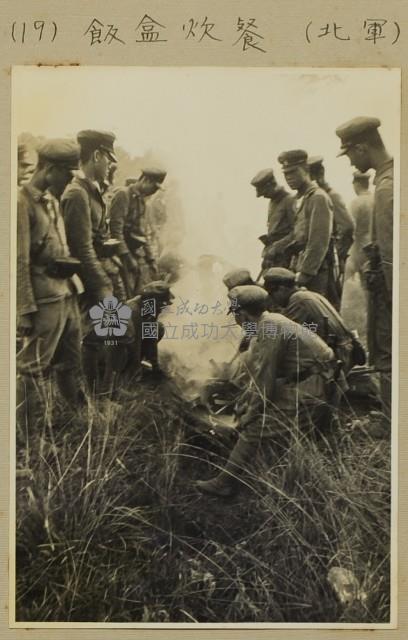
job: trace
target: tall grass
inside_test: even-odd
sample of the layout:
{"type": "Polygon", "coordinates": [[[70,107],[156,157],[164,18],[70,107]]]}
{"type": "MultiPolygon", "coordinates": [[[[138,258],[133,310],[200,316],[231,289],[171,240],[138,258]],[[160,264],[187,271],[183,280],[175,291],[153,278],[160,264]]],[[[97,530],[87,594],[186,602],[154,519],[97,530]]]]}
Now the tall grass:
{"type": "Polygon", "coordinates": [[[193,486],[196,479],[212,477],[224,463],[228,447],[193,432],[183,403],[173,383],[165,381],[157,388],[147,383],[136,388],[135,401],[121,406],[110,402],[89,407],[73,420],[57,401],[53,419],[34,432],[19,433],[17,448],[17,617],[18,621],[157,622],[386,622],[389,618],[390,443],[376,441],[349,426],[344,415],[342,428],[331,440],[293,437],[288,448],[265,453],[251,468],[241,491],[230,501],[200,495],[193,486]],[[326,580],[332,565],[352,570],[368,598],[342,606],[326,580]]]}

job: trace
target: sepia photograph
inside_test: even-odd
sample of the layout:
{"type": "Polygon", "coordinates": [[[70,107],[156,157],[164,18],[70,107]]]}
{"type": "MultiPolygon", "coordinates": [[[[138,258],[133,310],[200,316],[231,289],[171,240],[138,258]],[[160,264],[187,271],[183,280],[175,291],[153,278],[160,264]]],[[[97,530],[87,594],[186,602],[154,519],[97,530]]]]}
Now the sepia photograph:
{"type": "Polygon", "coordinates": [[[14,66],[12,72],[11,345],[11,420],[12,504],[10,540],[10,607],[13,626],[239,627],[390,628],[395,623],[397,497],[399,174],[401,78],[399,69],[361,68],[14,66]]]}

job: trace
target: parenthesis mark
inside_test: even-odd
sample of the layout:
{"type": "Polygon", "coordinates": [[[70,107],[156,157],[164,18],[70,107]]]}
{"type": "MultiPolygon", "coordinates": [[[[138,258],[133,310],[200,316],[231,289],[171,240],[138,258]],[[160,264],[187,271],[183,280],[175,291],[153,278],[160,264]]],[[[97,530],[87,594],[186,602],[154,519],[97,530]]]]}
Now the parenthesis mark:
{"type": "Polygon", "coordinates": [[[398,40],[400,35],[400,28],[398,23],[396,22],[394,22],[395,27],[396,25],[397,35],[395,39],[392,43],[393,46],[398,40]]]}
{"type": "Polygon", "coordinates": [[[308,43],[309,43],[310,45],[311,41],[309,37],[309,30],[312,24],[312,20],[311,22],[309,22],[306,28],[306,38],[308,43]]]}
{"type": "Polygon", "coordinates": [[[57,34],[57,24],[53,21],[52,23],[54,27],[54,34],[52,38],[51,42],[54,42],[55,39],[57,34]]]}
{"type": "Polygon", "coordinates": [[[12,33],[11,33],[13,41],[16,42],[15,34],[15,30],[16,22],[13,22],[12,27],[12,33]]]}

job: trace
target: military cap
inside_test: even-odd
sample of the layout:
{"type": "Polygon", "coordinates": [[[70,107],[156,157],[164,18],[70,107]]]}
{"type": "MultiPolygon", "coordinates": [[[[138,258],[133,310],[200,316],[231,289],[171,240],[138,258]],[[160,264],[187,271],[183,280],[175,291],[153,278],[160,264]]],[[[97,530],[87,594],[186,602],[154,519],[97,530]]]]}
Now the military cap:
{"type": "Polygon", "coordinates": [[[158,281],[153,281],[147,284],[142,288],[141,293],[142,297],[156,297],[167,298],[171,301],[174,297],[170,289],[170,287],[165,281],[161,280],[156,280],[158,281]]]}
{"type": "Polygon", "coordinates": [[[78,133],[77,136],[78,143],[81,145],[85,143],[97,149],[104,151],[107,153],[111,161],[117,163],[117,158],[114,152],[113,144],[116,138],[115,134],[110,132],[93,130],[83,130],[78,133]]]}
{"type": "Polygon", "coordinates": [[[229,290],[237,286],[244,285],[248,285],[255,284],[252,279],[249,270],[243,268],[239,268],[229,271],[223,278],[223,282],[229,290]]]}
{"type": "Polygon", "coordinates": [[[241,286],[237,286],[231,289],[227,294],[232,303],[230,312],[235,309],[242,308],[244,309],[249,306],[256,304],[266,304],[268,297],[268,295],[264,288],[257,285],[245,285],[241,286]]]}
{"type": "Polygon", "coordinates": [[[43,143],[38,149],[38,158],[56,165],[64,166],[69,169],[74,170],[78,168],[79,158],[79,147],[73,140],[62,138],[58,138],[54,139],[50,139],[43,143]]]}
{"type": "Polygon", "coordinates": [[[290,169],[294,167],[307,164],[308,156],[307,152],[303,150],[290,150],[280,154],[278,158],[279,163],[282,165],[283,171],[290,169]]]}
{"type": "Polygon", "coordinates": [[[294,272],[288,269],[280,267],[273,267],[268,269],[264,275],[264,283],[266,287],[276,286],[290,284],[294,284],[296,276],[294,272]]]}
{"type": "Polygon", "coordinates": [[[151,167],[142,169],[142,176],[145,176],[150,179],[154,181],[156,185],[159,189],[163,189],[162,184],[167,174],[166,172],[162,170],[157,168],[152,168],[151,167]]]}
{"type": "Polygon", "coordinates": [[[369,181],[370,177],[370,174],[366,172],[364,173],[357,170],[354,172],[353,173],[353,182],[356,181],[369,181]]]}
{"type": "Polygon", "coordinates": [[[341,139],[341,150],[337,157],[341,156],[346,154],[350,147],[364,141],[367,134],[377,129],[381,125],[381,121],[375,117],[357,117],[336,128],[336,135],[341,139]]]}
{"type": "Polygon", "coordinates": [[[139,180],[137,179],[139,178],[130,176],[125,179],[125,186],[129,186],[136,183],[139,180]]]}
{"type": "Polygon", "coordinates": [[[271,181],[276,182],[273,170],[271,169],[266,169],[259,171],[251,181],[251,185],[255,187],[261,187],[271,181]]]}
{"type": "Polygon", "coordinates": [[[28,150],[25,144],[18,144],[18,161],[19,165],[27,167],[33,165],[33,164],[29,159],[28,154],[28,150]]]}
{"type": "Polygon", "coordinates": [[[324,159],[323,156],[311,156],[307,158],[307,163],[309,167],[316,166],[323,164],[324,159]]]}

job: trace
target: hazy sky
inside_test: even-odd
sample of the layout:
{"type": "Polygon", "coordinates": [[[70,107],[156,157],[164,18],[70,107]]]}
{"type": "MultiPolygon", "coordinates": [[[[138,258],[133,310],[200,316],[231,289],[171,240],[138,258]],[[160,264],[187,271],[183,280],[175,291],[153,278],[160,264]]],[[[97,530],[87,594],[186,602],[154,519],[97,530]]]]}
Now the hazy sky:
{"type": "Polygon", "coordinates": [[[351,170],[347,158],[336,158],[339,142],[333,130],[340,124],[357,115],[376,115],[383,121],[381,131],[390,151],[396,156],[399,148],[399,72],[384,69],[336,70],[249,68],[137,68],[102,67],[58,68],[16,67],[13,74],[13,114],[15,135],[24,131],[46,136],[72,136],[85,127],[113,130],[117,136],[117,143],[131,154],[140,155],[151,149],[161,157],[169,173],[178,180],[187,220],[186,229],[185,252],[190,258],[205,253],[221,254],[232,263],[249,266],[254,273],[258,271],[261,246],[257,238],[265,229],[267,200],[255,198],[255,192],[249,183],[256,172],[267,167],[275,168],[279,180],[283,181],[277,160],[280,151],[292,148],[303,148],[313,155],[320,154],[325,157],[328,180],[349,201],[353,195],[350,182],[351,170]]]}

